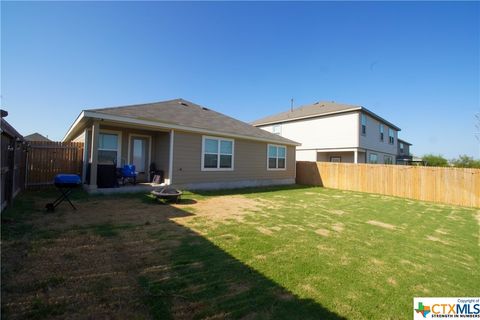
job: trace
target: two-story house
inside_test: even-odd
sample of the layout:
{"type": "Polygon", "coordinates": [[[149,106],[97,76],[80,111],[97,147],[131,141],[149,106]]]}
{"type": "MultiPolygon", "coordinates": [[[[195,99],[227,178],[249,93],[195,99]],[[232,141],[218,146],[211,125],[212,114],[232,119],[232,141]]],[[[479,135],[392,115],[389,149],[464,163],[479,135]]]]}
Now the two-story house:
{"type": "MultiPolygon", "coordinates": [[[[301,143],[296,149],[296,157],[298,161],[317,161],[363,163],[378,163],[395,164],[399,150],[398,132],[402,129],[372,112],[364,107],[330,102],[318,102],[313,104],[303,106],[284,112],[254,121],[252,124],[267,131],[301,143]]],[[[404,149],[411,145],[403,142],[404,149]]]]}
{"type": "Polygon", "coordinates": [[[399,164],[411,164],[413,160],[413,158],[411,154],[410,153],[410,148],[411,144],[408,142],[404,140],[400,139],[398,139],[398,143],[397,158],[396,163],[399,164]]]}

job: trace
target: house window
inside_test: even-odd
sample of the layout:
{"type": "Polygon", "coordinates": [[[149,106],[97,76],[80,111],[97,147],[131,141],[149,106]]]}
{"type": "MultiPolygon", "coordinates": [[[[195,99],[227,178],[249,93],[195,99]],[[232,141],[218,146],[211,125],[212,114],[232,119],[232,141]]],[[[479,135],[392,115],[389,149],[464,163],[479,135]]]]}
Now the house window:
{"type": "Polygon", "coordinates": [[[119,145],[118,140],[118,135],[110,133],[99,133],[98,156],[98,164],[117,164],[118,160],[119,153],[118,149],[119,145]]]}
{"type": "Polygon", "coordinates": [[[373,153],[370,153],[369,156],[369,163],[374,163],[374,164],[378,163],[378,158],[377,154],[373,153]]]}
{"type": "Polygon", "coordinates": [[[379,128],[380,132],[380,141],[383,142],[384,140],[384,125],[382,124],[381,123],[379,128]]]}
{"type": "Polygon", "coordinates": [[[394,144],[394,130],[390,128],[388,129],[389,137],[389,144],[394,144]]]}
{"type": "Polygon", "coordinates": [[[367,119],[365,114],[361,114],[361,131],[362,135],[366,135],[366,129],[367,119]]]}
{"type": "Polygon", "coordinates": [[[393,160],[392,156],[386,156],[385,154],[384,159],[384,164],[393,164],[393,160]]]}
{"type": "Polygon", "coordinates": [[[270,145],[269,143],[268,148],[268,163],[267,168],[270,170],[278,170],[276,169],[285,170],[286,168],[286,146],[270,145]]]}
{"type": "Polygon", "coordinates": [[[339,156],[331,156],[330,158],[330,162],[335,162],[340,163],[341,161],[341,157],[339,156]]]}
{"type": "Polygon", "coordinates": [[[203,139],[202,166],[202,170],[209,171],[229,170],[233,170],[233,163],[234,141],[230,139],[212,137],[208,137],[204,136],[203,139]]]}
{"type": "Polygon", "coordinates": [[[281,125],[273,125],[272,129],[272,133],[275,134],[280,135],[281,133],[281,125]]]}
{"type": "Polygon", "coordinates": [[[404,153],[404,144],[400,142],[399,145],[401,155],[402,154],[404,153]]]}

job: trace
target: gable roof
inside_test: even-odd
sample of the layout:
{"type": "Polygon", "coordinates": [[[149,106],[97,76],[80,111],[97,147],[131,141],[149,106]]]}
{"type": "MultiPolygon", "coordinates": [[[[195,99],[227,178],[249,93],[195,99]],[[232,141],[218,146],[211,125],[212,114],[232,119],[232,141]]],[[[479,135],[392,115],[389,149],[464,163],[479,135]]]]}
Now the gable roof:
{"type": "Polygon", "coordinates": [[[323,101],[301,106],[295,109],[269,116],[253,121],[251,125],[259,126],[305,119],[330,115],[355,111],[361,111],[399,131],[402,130],[401,129],[362,106],[338,103],[326,101],[323,101]]]}
{"type": "MultiPolygon", "coordinates": [[[[293,145],[300,145],[300,144],[275,134],[270,133],[246,123],[183,99],[175,99],[167,101],[143,104],[86,110],[83,112],[84,116],[109,119],[108,118],[123,122],[142,123],[147,123],[152,126],[198,132],[203,132],[211,134],[221,134],[227,136],[293,145]]],[[[71,138],[69,135],[76,123],[70,129],[64,139],[71,138]]]]}
{"type": "Polygon", "coordinates": [[[34,133],[26,136],[23,138],[28,141],[52,141],[46,137],[42,135],[37,132],[34,133]]]}

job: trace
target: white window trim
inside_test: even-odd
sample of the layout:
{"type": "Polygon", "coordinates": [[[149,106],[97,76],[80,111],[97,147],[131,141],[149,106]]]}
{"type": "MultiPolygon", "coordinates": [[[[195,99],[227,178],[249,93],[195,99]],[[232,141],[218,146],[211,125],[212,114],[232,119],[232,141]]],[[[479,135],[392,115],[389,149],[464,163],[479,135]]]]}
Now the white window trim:
{"type": "Polygon", "coordinates": [[[378,154],[374,153],[369,153],[368,158],[368,163],[371,164],[378,164],[378,154]],[[376,162],[371,162],[371,157],[372,155],[376,156],[376,162]]]}
{"type": "Polygon", "coordinates": [[[388,138],[389,136],[388,142],[390,145],[394,145],[395,143],[395,130],[391,129],[393,128],[388,128],[388,138]],[[390,136],[390,131],[392,134],[392,136],[390,136]],[[389,138],[393,138],[391,143],[391,139],[389,138]]]}
{"type": "MultiPolygon", "coordinates": [[[[127,156],[128,164],[132,164],[131,161],[131,150],[132,152],[131,145],[132,137],[148,138],[148,149],[149,147],[148,154],[148,165],[149,167],[152,162],[152,139],[151,135],[139,134],[133,133],[129,133],[128,138],[128,154],[127,156]]],[[[145,169],[145,174],[147,175],[149,182],[150,180],[150,169],[151,168],[147,167],[145,169]]]]}
{"type": "Polygon", "coordinates": [[[235,150],[235,141],[232,139],[222,137],[212,136],[207,136],[203,135],[202,138],[201,162],[201,171],[233,171],[234,169],[234,162],[235,156],[234,158],[235,150]],[[207,139],[218,140],[218,144],[217,155],[218,159],[217,164],[218,168],[205,168],[204,165],[204,161],[205,141],[207,139]],[[231,168],[220,168],[220,156],[219,158],[220,153],[221,141],[225,141],[232,142],[232,164],[231,168]]]}
{"type": "Polygon", "coordinates": [[[360,133],[362,136],[366,136],[367,134],[367,118],[366,114],[362,113],[360,115],[360,133]],[[365,126],[365,134],[363,131],[363,126],[365,126]],[[363,124],[363,119],[365,120],[365,124],[363,124]]]}
{"type": "Polygon", "coordinates": [[[287,154],[288,150],[287,146],[283,145],[269,144],[267,144],[266,164],[266,167],[268,171],[285,171],[287,168],[287,154]],[[270,146],[277,147],[281,147],[285,148],[285,168],[278,168],[278,152],[277,150],[276,164],[277,168],[269,168],[269,148],[270,146]]]}
{"type": "Polygon", "coordinates": [[[275,124],[273,125],[272,126],[272,133],[278,135],[280,135],[280,137],[282,132],[282,128],[281,124],[275,124]],[[275,128],[278,128],[279,129],[278,132],[275,132],[275,128]]]}
{"type": "MultiPolygon", "coordinates": [[[[99,131],[99,135],[103,133],[110,134],[116,134],[118,135],[117,148],[116,150],[112,149],[101,149],[100,147],[97,147],[97,151],[117,151],[117,168],[119,168],[122,166],[121,164],[121,160],[122,140],[122,133],[121,131],[105,129],[100,129],[99,131]]],[[[91,132],[91,129],[87,131],[91,132]]],[[[98,145],[99,146],[99,142],[98,145]]]]}
{"type": "Polygon", "coordinates": [[[379,138],[380,142],[384,142],[385,134],[385,128],[384,124],[380,124],[379,127],[379,138]]]}

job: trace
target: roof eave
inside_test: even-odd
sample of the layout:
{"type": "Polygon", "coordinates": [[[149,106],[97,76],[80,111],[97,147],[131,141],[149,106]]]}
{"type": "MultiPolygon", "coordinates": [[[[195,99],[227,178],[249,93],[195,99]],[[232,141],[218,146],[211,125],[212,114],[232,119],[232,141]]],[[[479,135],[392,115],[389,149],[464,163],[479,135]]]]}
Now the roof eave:
{"type": "Polygon", "coordinates": [[[402,139],[398,138],[397,140],[403,143],[408,145],[412,145],[412,144],[402,139]]]}
{"type": "Polygon", "coordinates": [[[398,131],[402,131],[400,130],[402,129],[392,123],[379,116],[373,112],[364,107],[361,107],[361,110],[380,121],[385,123],[386,124],[390,127],[398,131]]]}
{"type": "Polygon", "coordinates": [[[73,138],[72,136],[75,131],[79,125],[81,121],[85,118],[85,110],[83,110],[79,115],[74,122],[69,128],[67,132],[62,140],[62,142],[66,142],[72,139],[73,138]]]}

